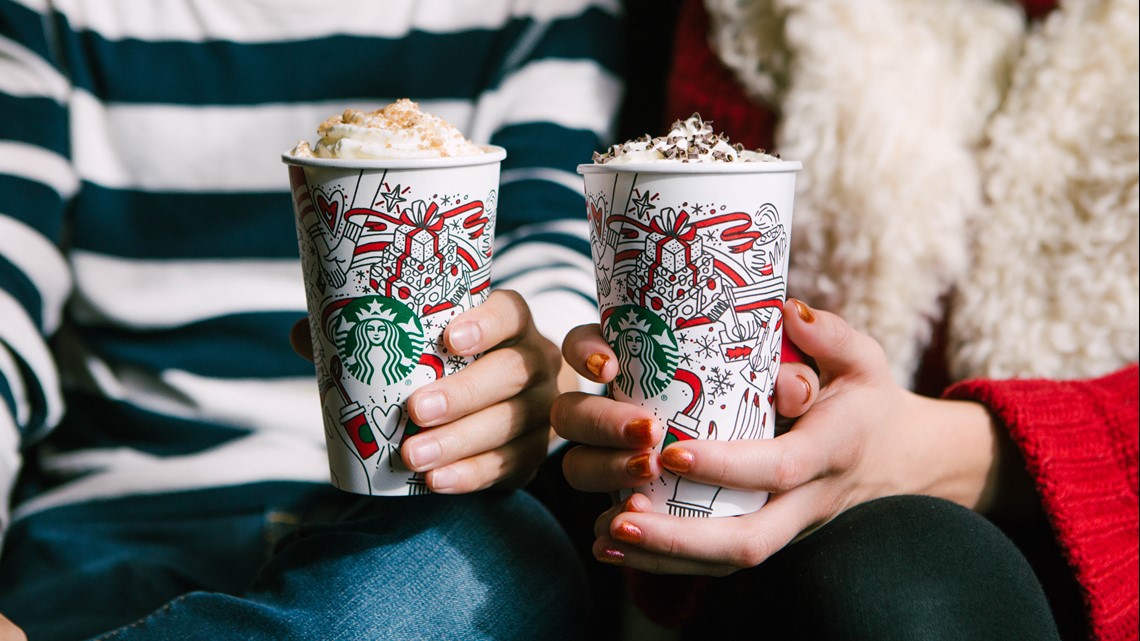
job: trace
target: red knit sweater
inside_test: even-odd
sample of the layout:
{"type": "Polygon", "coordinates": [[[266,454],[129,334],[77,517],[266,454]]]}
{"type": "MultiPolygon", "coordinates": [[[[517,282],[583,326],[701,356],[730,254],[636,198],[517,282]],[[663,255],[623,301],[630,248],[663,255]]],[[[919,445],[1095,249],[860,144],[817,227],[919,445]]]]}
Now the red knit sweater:
{"type": "MultiPolygon", "coordinates": [[[[1084,381],[1018,380],[1003,381],[981,380],[958,383],[944,392],[946,398],[975,400],[987,406],[1020,449],[1037,486],[1042,505],[1068,563],[1082,589],[1090,632],[1097,641],[1137,640],[1138,636],[1138,561],[1140,514],[1138,507],[1138,444],[1140,433],[1140,370],[1134,365],[1100,379],[1084,381]]],[[[771,148],[778,113],[749,99],[707,46],[708,17],[700,0],[685,0],[680,11],[665,114],[666,123],[697,112],[747,147],[771,148]]],[[[635,598],[649,614],[665,625],[677,625],[698,602],[699,588],[693,592],[689,603],[673,603],[670,612],[653,611],[644,575],[631,575],[635,598]]],[[[1030,18],[1045,14],[1055,6],[1057,0],[1021,0],[1030,18]]]]}

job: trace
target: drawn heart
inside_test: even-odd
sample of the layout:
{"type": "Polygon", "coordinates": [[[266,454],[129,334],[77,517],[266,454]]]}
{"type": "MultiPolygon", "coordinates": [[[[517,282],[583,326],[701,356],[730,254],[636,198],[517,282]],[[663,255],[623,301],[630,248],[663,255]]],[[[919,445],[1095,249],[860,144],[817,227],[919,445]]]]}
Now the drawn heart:
{"type": "Polygon", "coordinates": [[[393,404],[385,408],[377,406],[372,409],[370,415],[371,423],[384,438],[388,441],[392,440],[399,426],[402,416],[402,411],[399,405],[393,404]]]}
{"type": "Polygon", "coordinates": [[[594,228],[595,234],[595,238],[602,239],[602,229],[605,223],[606,207],[605,197],[602,193],[589,196],[587,209],[588,217],[594,228]]]}
{"type": "Polygon", "coordinates": [[[336,232],[338,220],[338,215],[343,208],[344,196],[342,192],[337,191],[328,196],[323,193],[318,191],[316,197],[318,212],[321,219],[328,228],[330,232],[336,232]]]}

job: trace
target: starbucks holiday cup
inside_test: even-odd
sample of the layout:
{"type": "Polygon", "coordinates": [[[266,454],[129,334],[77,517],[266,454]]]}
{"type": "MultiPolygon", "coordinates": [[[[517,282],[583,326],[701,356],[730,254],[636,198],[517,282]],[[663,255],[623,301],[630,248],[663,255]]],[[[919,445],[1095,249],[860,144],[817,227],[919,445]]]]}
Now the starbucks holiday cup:
{"type": "MultiPolygon", "coordinates": [[[[620,372],[609,388],[613,398],[649,408],[667,430],[662,446],[694,439],[730,440],[772,438],[775,425],[774,387],[779,364],[795,177],[802,163],[776,160],[768,162],[634,162],[580,165],[577,170],[583,175],[603,334],[616,354],[620,372]]],[[[690,517],[732,516],[752,512],[763,506],[768,494],[700,484],[668,472],[635,490],[651,498],[655,511],[690,517]]]]}
{"type": "Polygon", "coordinates": [[[428,494],[422,475],[406,469],[398,453],[403,440],[421,429],[409,420],[405,402],[413,390],[465,367],[473,359],[448,352],[441,336],[450,319],[484,301],[489,293],[491,262],[500,166],[505,150],[487,146],[484,154],[424,159],[330,159],[281,156],[288,165],[332,483],[342,490],[362,494],[390,496],[428,494]]]}

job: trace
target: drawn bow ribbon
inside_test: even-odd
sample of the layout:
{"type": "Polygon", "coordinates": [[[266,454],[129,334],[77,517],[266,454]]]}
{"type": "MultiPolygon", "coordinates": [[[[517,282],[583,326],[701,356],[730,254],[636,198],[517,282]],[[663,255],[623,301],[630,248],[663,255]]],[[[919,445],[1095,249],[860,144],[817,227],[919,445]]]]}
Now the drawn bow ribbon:
{"type": "Polygon", "coordinates": [[[651,231],[687,243],[695,239],[697,229],[688,223],[689,214],[684,211],[678,213],[672,208],[665,208],[659,216],[653,218],[650,224],[651,231]]]}
{"type": "Polygon", "coordinates": [[[437,203],[433,202],[425,206],[424,201],[416,201],[411,208],[405,208],[400,214],[400,223],[431,232],[438,232],[442,230],[444,223],[444,216],[440,213],[437,203]]]}

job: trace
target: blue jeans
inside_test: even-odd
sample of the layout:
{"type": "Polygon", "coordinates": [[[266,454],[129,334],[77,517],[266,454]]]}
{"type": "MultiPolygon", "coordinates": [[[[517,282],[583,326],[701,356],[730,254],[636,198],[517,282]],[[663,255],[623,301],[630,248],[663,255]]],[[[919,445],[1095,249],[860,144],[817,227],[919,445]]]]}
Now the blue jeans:
{"type": "Polygon", "coordinates": [[[358,497],[329,487],[297,483],[266,483],[248,486],[118,499],[52,509],[17,521],[10,529],[0,561],[0,611],[24,629],[32,641],[97,639],[228,640],[578,639],[587,617],[588,597],[583,570],[566,537],[548,512],[525,492],[403,498],[358,497]]]}

